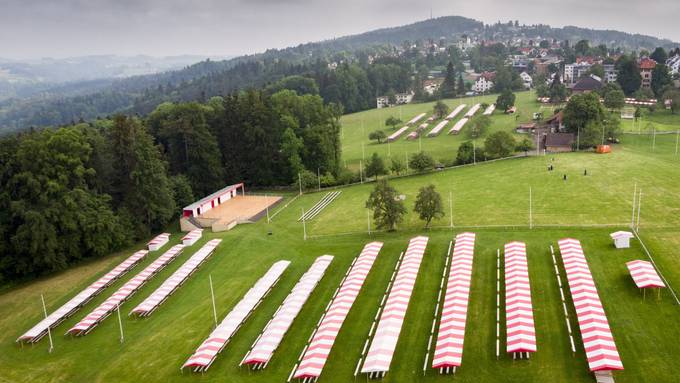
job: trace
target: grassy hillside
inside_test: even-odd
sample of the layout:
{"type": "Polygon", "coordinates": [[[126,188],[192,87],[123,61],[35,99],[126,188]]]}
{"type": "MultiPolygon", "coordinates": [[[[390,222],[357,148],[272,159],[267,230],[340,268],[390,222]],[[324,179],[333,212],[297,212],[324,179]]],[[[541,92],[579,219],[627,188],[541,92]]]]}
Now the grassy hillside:
{"type": "MultiPolygon", "coordinates": [[[[448,190],[454,191],[454,229],[449,228],[449,215],[436,223],[436,228],[425,232],[412,211],[398,232],[365,234],[367,215],[363,204],[370,190],[370,184],[343,189],[343,194],[307,226],[310,239],[302,240],[302,225],[296,221],[302,208],[309,209],[323,194],[313,192],[293,201],[268,224],[266,220],[225,233],[207,234],[120,308],[123,315],[145,298],[209,238],[224,238],[220,248],[191,279],[146,320],[124,317],[125,343],[119,343],[116,316],[109,318],[83,338],[64,337],[63,333],[160,254],[156,253],[54,330],[55,350],[48,354],[46,338],[37,345],[20,347],[13,341],[41,318],[40,294],[44,294],[50,312],[130,253],[114,255],[2,293],[0,303],[0,381],[108,382],[123,381],[284,382],[345,271],[367,241],[378,240],[386,242],[337,340],[320,381],[327,382],[350,382],[367,334],[400,252],[414,235],[427,234],[430,239],[387,382],[450,381],[430,370],[423,378],[422,367],[446,250],[453,236],[464,229],[478,232],[463,365],[454,379],[465,382],[523,381],[591,382],[580,339],[576,339],[576,353],[572,355],[549,250],[562,237],[581,239],[626,370],[615,374],[617,382],[667,382],[680,373],[680,366],[675,362],[680,354],[678,309],[669,293],[643,301],[625,269],[625,261],[646,258],[636,240],[630,250],[614,250],[608,235],[616,228],[574,227],[587,224],[625,224],[630,221],[633,183],[642,188],[641,233],[671,285],[680,286],[678,259],[680,176],[672,137],[658,137],[654,152],[647,137],[630,137],[609,156],[584,153],[554,156],[555,172],[547,173],[546,166],[553,156],[527,158],[484,164],[391,181],[405,197],[409,211],[419,186],[433,182],[448,202],[448,190]],[[512,240],[527,241],[539,352],[529,361],[514,361],[506,355],[495,358],[495,251],[512,240]],[[207,374],[180,373],[180,366],[213,329],[208,276],[213,275],[218,316],[221,320],[270,265],[281,258],[293,261],[280,282],[217,359],[207,374]],[[334,261],[284,339],[265,371],[255,373],[237,365],[285,296],[318,255],[334,254],[334,261]],[[533,220],[541,228],[528,229],[528,186],[533,192],[533,220]],[[560,178],[565,172],[569,177],[566,183],[560,178]],[[570,227],[549,227],[554,223],[570,227]],[[586,167],[590,175],[581,175],[586,167]]],[[[572,326],[577,326],[571,306],[572,326]]]]}

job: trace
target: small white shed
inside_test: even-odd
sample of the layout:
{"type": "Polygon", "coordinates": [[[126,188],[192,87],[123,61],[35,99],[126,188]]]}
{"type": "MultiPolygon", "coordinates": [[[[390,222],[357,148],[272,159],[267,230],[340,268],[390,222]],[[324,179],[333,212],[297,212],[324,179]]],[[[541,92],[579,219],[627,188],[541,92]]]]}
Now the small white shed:
{"type": "Polygon", "coordinates": [[[610,235],[614,242],[614,244],[617,249],[630,248],[630,240],[633,236],[632,232],[622,231],[618,231],[610,234],[610,235]]]}

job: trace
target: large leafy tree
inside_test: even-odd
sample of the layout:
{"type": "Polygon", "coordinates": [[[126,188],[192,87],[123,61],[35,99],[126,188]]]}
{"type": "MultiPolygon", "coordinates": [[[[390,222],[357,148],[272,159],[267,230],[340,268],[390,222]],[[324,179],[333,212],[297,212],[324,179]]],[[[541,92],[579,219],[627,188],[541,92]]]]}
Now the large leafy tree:
{"type": "Polygon", "coordinates": [[[12,224],[0,230],[5,242],[0,249],[0,271],[5,277],[22,276],[61,269],[76,260],[87,257],[104,255],[126,242],[126,232],[111,208],[109,196],[97,194],[94,187],[95,170],[87,165],[93,150],[82,132],[74,128],[63,128],[58,130],[48,130],[32,133],[15,142],[16,146],[10,158],[7,151],[2,152],[3,160],[9,161],[3,170],[3,189],[1,198],[3,207],[8,209],[2,213],[12,224]]]}
{"type": "Polygon", "coordinates": [[[447,65],[446,71],[445,75],[444,80],[440,86],[439,90],[442,98],[454,98],[456,95],[456,75],[453,63],[450,60],[447,65]]]}
{"type": "Polygon", "coordinates": [[[656,97],[661,97],[664,92],[672,83],[672,78],[669,72],[668,67],[664,64],[657,64],[653,70],[652,73],[651,88],[654,93],[656,97]]]}
{"type": "Polygon", "coordinates": [[[625,106],[625,94],[617,83],[612,83],[605,85],[602,92],[604,99],[604,107],[611,109],[620,109],[625,106]]]}
{"type": "Polygon", "coordinates": [[[449,108],[446,104],[441,101],[437,101],[434,106],[433,109],[433,114],[435,118],[439,119],[443,118],[447,116],[449,112],[449,108]]]}
{"type": "Polygon", "coordinates": [[[113,176],[115,188],[113,197],[121,213],[133,228],[140,238],[155,230],[163,228],[175,214],[176,210],[172,189],[167,174],[167,165],[163,160],[158,147],[154,145],[153,139],[137,119],[119,115],[114,118],[114,123],[109,132],[109,138],[113,160],[116,165],[113,176]]]}
{"type": "Polygon", "coordinates": [[[414,211],[418,213],[421,220],[425,221],[425,227],[428,228],[432,220],[440,218],[444,216],[442,200],[441,196],[435,189],[434,185],[430,184],[430,185],[420,188],[418,195],[417,195],[414,207],[414,211]]]}
{"type": "Polygon", "coordinates": [[[496,103],[496,107],[500,110],[505,111],[509,109],[510,107],[514,106],[516,97],[514,93],[509,89],[505,89],[497,98],[496,103]]]}
{"type": "Polygon", "coordinates": [[[584,129],[588,124],[593,124],[597,125],[601,124],[604,119],[606,113],[599,100],[599,95],[596,93],[591,93],[585,94],[574,95],[570,100],[564,110],[564,123],[568,131],[576,134],[580,129],[584,129]]]}
{"type": "Polygon", "coordinates": [[[413,169],[419,172],[423,172],[430,169],[434,168],[434,160],[431,155],[425,152],[421,151],[412,155],[409,161],[409,166],[413,169]]]}
{"type": "Polygon", "coordinates": [[[221,154],[215,138],[209,129],[206,118],[208,107],[197,103],[175,104],[166,103],[158,107],[149,117],[149,125],[164,149],[165,155],[169,164],[169,169],[172,174],[183,174],[191,181],[194,192],[198,195],[206,195],[224,186],[224,172],[222,166],[221,154]]]}
{"type": "Polygon", "coordinates": [[[380,180],[376,185],[374,189],[371,193],[366,203],[366,208],[373,210],[373,217],[376,224],[379,229],[385,228],[391,231],[396,230],[398,224],[403,221],[403,216],[406,212],[403,202],[399,198],[398,192],[394,188],[390,186],[386,180],[380,180]]]}
{"type": "Polygon", "coordinates": [[[666,51],[663,47],[658,47],[651,53],[650,58],[654,60],[658,63],[661,64],[665,64],[668,58],[668,55],[666,51]]]}
{"type": "Polygon", "coordinates": [[[642,79],[641,78],[638,66],[636,60],[632,56],[624,55],[619,58],[616,64],[616,69],[618,70],[617,81],[626,95],[630,96],[640,88],[642,79]]]}
{"type": "Polygon", "coordinates": [[[383,159],[379,157],[377,153],[373,153],[373,154],[367,164],[365,170],[367,177],[373,177],[377,180],[380,175],[387,174],[387,169],[383,159]]]}
{"type": "Polygon", "coordinates": [[[486,155],[491,158],[500,158],[509,156],[515,149],[516,144],[512,135],[505,131],[500,131],[493,133],[486,138],[484,148],[486,155]]]}

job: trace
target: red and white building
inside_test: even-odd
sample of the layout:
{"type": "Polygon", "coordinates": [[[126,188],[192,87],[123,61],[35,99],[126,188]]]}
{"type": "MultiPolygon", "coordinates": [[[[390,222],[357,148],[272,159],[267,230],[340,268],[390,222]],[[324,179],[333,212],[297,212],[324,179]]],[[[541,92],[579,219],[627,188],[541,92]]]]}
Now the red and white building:
{"type": "Polygon", "coordinates": [[[641,88],[651,88],[652,72],[657,65],[656,61],[652,59],[647,57],[642,57],[639,62],[639,66],[640,74],[642,79],[641,88]]]}
{"type": "Polygon", "coordinates": [[[242,182],[237,184],[231,185],[217,191],[183,208],[183,217],[194,217],[199,216],[238,195],[239,188],[243,196],[245,193],[244,185],[242,182]]]}

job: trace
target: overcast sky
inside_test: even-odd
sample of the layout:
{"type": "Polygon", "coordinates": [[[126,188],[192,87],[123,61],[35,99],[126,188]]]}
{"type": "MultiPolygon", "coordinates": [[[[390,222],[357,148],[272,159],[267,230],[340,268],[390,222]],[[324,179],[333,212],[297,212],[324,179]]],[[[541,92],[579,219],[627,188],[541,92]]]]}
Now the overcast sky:
{"type": "Polygon", "coordinates": [[[426,0],[416,1],[394,0],[83,0],[0,0],[0,57],[12,58],[61,57],[95,54],[146,55],[160,56],[188,54],[205,55],[231,55],[260,52],[268,48],[280,48],[301,43],[359,33],[380,27],[397,26],[429,18],[431,8],[433,16],[460,15],[490,23],[517,19],[524,24],[545,23],[554,26],[574,25],[601,29],[613,29],[662,37],[680,41],[680,29],[677,25],[680,12],[680,0],[525,0],[518,2],[499,0],[426,0]]]}

